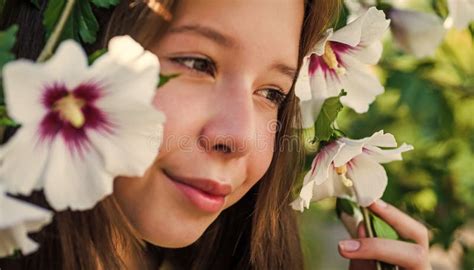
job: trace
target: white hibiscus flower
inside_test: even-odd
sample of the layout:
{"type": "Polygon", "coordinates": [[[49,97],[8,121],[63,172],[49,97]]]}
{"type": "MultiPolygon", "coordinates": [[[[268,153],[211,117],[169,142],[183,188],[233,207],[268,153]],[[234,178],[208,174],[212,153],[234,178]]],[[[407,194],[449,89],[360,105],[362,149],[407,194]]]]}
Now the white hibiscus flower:
{"type": "Polygon", "coordinates": [[[386,20],[384,12],[372,7],[364,14],[344,27],[334,32],[330,28],[325,36],[315,47],[309,56],[304,59],[303,66],[296,84],[296,94],[300,98],[303,117],[303,123],[305,128],[312,126],[325,99],[338,95],[343,88],[348,94],[340,99],[342,103],[360,113],[366,112],[377,95],[383,93],[384,88],[374,74],[370,70],[368,65],[376,64],[380,59],[382,51],[381,39],[388,27],[390,21],[386,20]]]}
{"type": "Polygon", "coordinates": [[[38,244],[28,238],[27,232],[35,232],[39,230],[45,225],[51,222],[52,216],[51,212],[33,205],[7,196],[4,191],[3,187],[0,184],[0,257],[12,255],[15,250],[21,250],[22,254],[25,255],[34,252],[38,248],[38,244]]]}
{"type": "Polygon", "coordinates": [[[313,161],[310,171],[305,175],[302,189],[299,196],[291,205],[296,210],[303,211],[304,207],[309,208],[310,201],[318,201],[330,197],[339,197],[352,199],[360,205],[366,207],[382,196],[387,184],[387,176],[385,170],[380,164],[402,159],[401,153],[414,149],[411,145],[402,144],[399,148],[395,148],[397,144],[393,135],[379,131],[374,134],[370,137],[358,140],[354,140],[346,138],[341,138],[324,147],[317,155],[313,161]],[[387,147],[392,149],[382,149],[387,147]]]}
{"type": "Polygon", "coordinates": [[[470,22],[474,21],[474,0],[448,0],[447,2],[449,11],[449,15],[445,21],[444,26],[447,28],[455,28],[459,30],[467,28],[470,22]]]}
{"type": "Polygon", "coordinates": [[[87,57],[80,45],[73,41],[65,41],[59,47],[55,55],[45,63],[36,63],[25,60],[14,61],[4,66],[3,73],[6,101],[9,115],[22,126],[10,141],[0,148],[0,181],[4,182],[8,193],[29,195],[33,189],[43,189],[49,203],[55,210],[63,210],[69,207],[74,210],[81,210],[91,208],[100,200],[112,192],[114,177],[119,175],[128,176],[142,176],[157,155],[156,142],[150,142],[151,138],[161,140],[164,115],[152,106],[152,101],[159,78],[159,64],[157,56],[145,50],[128,36],[112,38],[107,53],[95,61],[92,66],[88,66],[87,57]]]}
{"type": "Polygon", "coordinates": [[[404,10],[393,8],[387,13],[392,22],[391,29],[395,40],[398,46],[402,49],[418,58],[420,58],[433,55],[444,37],[445,31],[442,20],[437,16],[433,14],[420,12],[409,10],[404,10]]]}

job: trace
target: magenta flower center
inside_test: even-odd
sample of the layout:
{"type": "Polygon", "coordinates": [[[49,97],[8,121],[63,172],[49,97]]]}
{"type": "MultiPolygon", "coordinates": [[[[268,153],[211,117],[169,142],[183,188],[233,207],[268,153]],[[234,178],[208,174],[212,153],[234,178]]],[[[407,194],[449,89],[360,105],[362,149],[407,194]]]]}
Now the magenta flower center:
{"type": "Polygon", "coordinates": [[[315,54],[311,55],[310,61],[309,72],[310,75],[314,74],[318,68],[322,70],[326,76],[332,76],[336,77],[339,75],[344,75],[346,72],[345,62],[341,59],[341,55],[353,48],[348,45],[336,42],[328,41],[325,46],[323,55],[319,56],[315,54]]]}
{"type": "Polygon", "coordinates": [[[47,112],[43,118],[39,126],[40,140],[50,142],[54,140],[57,136],[61,136],[68,148],[72,152],[83,152],[89,143],[87,133],[91,131],[99,132],[112,133],[113,126],[109,120],[106,113],[97,107],[96,103],[102,97],[103,93],[99,85],[92,83],[84,83],[71,90],[67,89],[65,85],[60,83],[56,83],[46,87],[41,101],[47,112]]]}

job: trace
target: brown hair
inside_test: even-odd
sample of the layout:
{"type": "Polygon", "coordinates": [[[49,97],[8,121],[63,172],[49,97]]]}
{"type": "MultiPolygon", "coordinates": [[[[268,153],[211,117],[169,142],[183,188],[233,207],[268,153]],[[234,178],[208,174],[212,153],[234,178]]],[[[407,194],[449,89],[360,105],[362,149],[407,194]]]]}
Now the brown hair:
{"type": "MultiPolygon", "coordinates": [[[[138,238],[122,213],[112,194],[90,210],[81,212],[67,211],[56,213],[54,221],[34,237],[41,247],[37,252],[19,259],[0,259],[0,268],[13,267],[17,269],[125,269],[123,254],[119,251],[125,249],[130,256],[137,258],[153,257],[157,264],[161,264],[164,258],[177,269],[303,269],[303,257],[301,249],[295,212],[288,205],[293,200],[291,192],[303,163],[303,152],[298,141],[290,140],[291,145],[283,143],[282,139],[301,135],[293,127],[300,127],[298,102],[293,89],[278,114],[280,126],[276,137],[275,152],[269,169],[260,181],[238,202],[224,211],[220,215],[197,241],[188,247],[176,249],[169,249],[152,246],[143,242],[138,238]]],[[[87,48],[90,52],[104,45],[112,36],[126,34],[130,35],[146,47],[158,38],[166,31],[167,21],[153,13],[143,2],[130,9],[128,1],[123,1],[112,12],[97,10],[103,33],[99,33],[103,40],[87,48]]],[[[25,1],[7,1],[0,23],[0,30],[15,22],[21,26],[15,52],[19,57],[35,59],[44,43],[44,31],[41,26],[41,11],[46,7],[46,0],[41,3],[41,10],[35,10],[25,1]]],[[[305,0],[305,12],[300,44],[300,49],[298,62],[300,67],[303,58],[311,49],[338,13],[340,6],[340,0],[305,0]]],[[[37,192],[27,199],[44,206],[48,206],[41,193],[37,192]]],[[[161,4],[172,13],[178,1],[170,0],[160,0],[161,4]]]]}

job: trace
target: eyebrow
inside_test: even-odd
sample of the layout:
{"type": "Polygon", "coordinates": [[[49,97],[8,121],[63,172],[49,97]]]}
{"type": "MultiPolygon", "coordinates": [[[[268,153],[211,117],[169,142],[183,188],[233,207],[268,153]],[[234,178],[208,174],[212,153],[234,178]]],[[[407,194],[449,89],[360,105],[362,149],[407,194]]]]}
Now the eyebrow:
{"type": "Polygon", "coordinates": [[[273,65],[272,65],[271,69],[273,69],[284,75],[288,77],[293,81],[296,77],[297,70],[294,68],[282,63],[277,63],[273,65]]]}
{"type": "MultiPolygon", "coordinates": [[[[200,36],[204,37],[216,43],[221,46],[228,48],[235,47],[237,46],[237,42],[232,38],[217,31],[211,28],[202,25],[196,24],[191,24],[189,25],[184,25],[170,28],[168,32],[172,34],[183,33],[189,33],[196,34],[200,36]]],[[[293,81],[295,79],[297,71],[296,68],[287,65],[283,63],[276,63],[271,66],[272,71],[273,69],[289,78],[293,81]]]]}
{"type": "Polygon", "coordinates": [[[199,35],[204,37],[224,47],[236,47],[236,42],[232,38],[221,33],[211,28],[196,24],[191,25],[186,25],[175,27],[169,29],[169,33],[191,33],[199,35]]]}

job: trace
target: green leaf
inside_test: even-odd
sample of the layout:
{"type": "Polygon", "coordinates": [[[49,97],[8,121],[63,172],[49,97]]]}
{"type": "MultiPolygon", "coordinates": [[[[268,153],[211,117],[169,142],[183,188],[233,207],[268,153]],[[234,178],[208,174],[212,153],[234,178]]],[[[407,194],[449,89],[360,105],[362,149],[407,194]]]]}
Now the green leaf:
{"type": "MultiPolygon", "coordinates": [[[[65,0],[49,0],[46,8],[43,15],[43,26],[44,24],[46,34],[46,38],[48,38],[51,34],[54,28],[58,22],[62,12],[65,6],[65,0]]],[[[64,32],[66,32],[66,28],[69,26],[66,24],[64,32]]]]}
{"type": "Polygon", "coordinates": [[[436,14],[442,18],[446,18],[447,17],[449,12],[446,0],[432,0],[431,3],[433,9],[436,13],[436,14]]]}
{"type": "Polygon", "coordinates": [[[12,119],[7,115],[7,111],[5,106],[4,105],[0,105],[0,126],[18,126],[18,124],[12,119]]]}
{"type": "Polygon", "coordinates": [[[327,141],[331,138],[335,131],[333,124],[337,117],[340,111],[342,110],[343,106],[339,99],[347,94],[343,89],[339,95],[340,96],[333,97],[326,99],[322,106],[321,111],[315,123],[315,139],[318,141],[327,141]]]}
{"type": "Polygon", "coordinates": [[[419,126],[424,137],[428,139],[446,139],[452,137],[455,122],[452,108],[443,92],[443,90],[424,78],[420,78],[420,74],[416,72],[410,72],[394,71],[389,73],[386,88],[396,88],[400,89],[401,96],[399,101],[401,105],[407,106],[413,118],[419,126]]]}
{"type": "Polygon", "coordinates": [[[3,66],[10,61],[14,60],[15,58],[14,54],[11,51],[16,42],[16,35],[18,31],[18,25],[13,25],[6,30],[0,32],[0,104],[4,104],[4,96],[3,89],[2,74],[3,66]]]}
{"type": "Polygon", "coordinates": [[[109,7],[118,5],[120,2],[120,0],[91,0],[92,3],[98,7],[105,8],[109,8],[109,7]]]}
{"type": "MultiPolygon", "coordinates": [[[[94,14],[91,6],[91,2],[100,7],[109,7],[118,3],[116,0],[97,0],[93,1],[85,0],[77,0],[74,6],[74,9],[67,21],[62,34],[60,40],[73,39],[79,42],[82,41],[90,44],[95,42],[97,38],[97,34],[99,30],[99,24],[94,14]]],[[[50,36],[54,29],[60,18],[66,2],[65,0],[50,0],[44,13],[43,23],[46,33],[46,39],[50,36]]]]}
{"type": "Polygon", "coordinates": [[[347,25],[347,21],[348,17],[350,14],[350,12],[346,5],[344,4],[340,12],[335,25],[334,26],[334,30],[338,30],[338,29],[342,28],[347,25]]]}
{"type": "Polygon", "coordinates": [[[172,79],[179,76],[181,74],[176,74],[166,75],[160,74],[159,82],[158,84],[158,88],[161,87],[167,83],[172,79]]]}
{"type": "Polygon", "coordinates": [[[89,54],[88,61],[89,65],[93,64],[95,61],[107,52],[107,49],[105,48],[101,49],[100,49],[96,51],[90,55],[89,54]]]}
{"type": "Polygon", "coordinates": [[[336,211],[338,216],[341,216],[341,213],[345,213],[351,216],[353,216],[355,212],[355,209],[359,207],[350,201],[351,200],[341,198],[337,198],[336,203],[336,211]]]}
{"type": "MultiPolygon", "coordinates": [[[[13,25],[6,30],[0,32],[0,71],[3,67],[3,65],[10,61],[14,59],[14,55],[11,52],[12,49],[16,41],[16,35],[18,31],[18,27],[17,25],[13,25]]],[[[1,77],[1,72],[0,75],[1,77]]]]}
{"type": "Polygon", "coordinates": [[[371,214],[371,218],[372,224],[374,231],[376,237],[394,240],[396,240],[400,239],[398,233],[388,224],[383,220],[373,214],[371,214]]]}
{"type": "Polygon", "coordinates": [[[86,0],[79,0],[76,4],[75,12],[73,19],[77,21],[79,33],[82,40],[87,43],[94,43],[96,40],[97,33],[99,29],[99,25],[96,19],[89,2],[86,0]]]}
{"type": "MultiPolygon", "coordinates": [[[[397,232],[388,224],[377,216],[370,212],[369,213],[370,225],[374,234],[374,237],[389,239],[394,240],[398,240],[400,239],[397,232]]],[[[399,270],[399,267],[395,265],[390,264],[379,261],[376,262],[380,265],[382,270],[399,270]]]]}

